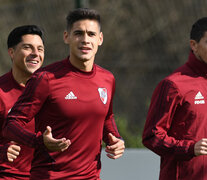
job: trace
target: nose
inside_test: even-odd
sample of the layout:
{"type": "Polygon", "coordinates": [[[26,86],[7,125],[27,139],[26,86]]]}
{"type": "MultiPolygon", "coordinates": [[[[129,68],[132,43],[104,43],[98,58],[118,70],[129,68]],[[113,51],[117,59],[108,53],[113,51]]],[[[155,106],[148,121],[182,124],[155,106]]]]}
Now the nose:
{"type": "Polygon", "coordinates": [[[38,49],[37,48],[33,48],[32,50],[32,54],[37,56],[39,53],[38,49]]]}
{"type": "Polygon", "coordinates": [[[83,36],[83,43],[89,43],[89,37],[87,33],[86,32],[83,36]]]}

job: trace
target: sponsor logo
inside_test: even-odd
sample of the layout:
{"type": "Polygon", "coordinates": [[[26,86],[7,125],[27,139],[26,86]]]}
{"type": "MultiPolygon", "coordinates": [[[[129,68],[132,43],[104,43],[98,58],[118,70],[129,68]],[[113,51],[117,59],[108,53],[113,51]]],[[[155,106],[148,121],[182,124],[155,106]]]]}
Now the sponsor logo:
{"type": "Polygon", "coordinates": [[[77,99],[77,98],[71,90],[70,93],[65,96],[65,99],[68,100],[73,99],[77,99]]]}
{"type": "Polygon", "coordinates": [[[205,104],[205,101],[203,96],[200,91],[196,94],[194,104],[205,104]]]}

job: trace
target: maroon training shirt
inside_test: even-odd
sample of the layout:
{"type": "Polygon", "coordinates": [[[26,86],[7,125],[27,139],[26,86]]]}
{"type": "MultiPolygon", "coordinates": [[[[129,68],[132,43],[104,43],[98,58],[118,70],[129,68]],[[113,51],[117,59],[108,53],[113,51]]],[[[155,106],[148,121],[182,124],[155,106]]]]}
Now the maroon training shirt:
{"type": "Polygon", "coordinates": [[[202,155],[195,158],[194,151],[194,147],[195,143],[203,138],[207,138],[207,64],[197,59],[191,51],[188,62],[178,69],[171,75],[162,80],[156,88],[153,94],[143,134],[143,144],[156,153],[161,156],[160,176],[160,180],[176,180],[180,179],[185,180],[192,180],[196,179],[203,180],[207,180],[207,155],[202,155]]]}
{"type": "Polygon", "coordinates": [[[23,94],[19,99],[8,116],[7,126],[4,130],[4,135],[11,139],[24,144],[28,146],[35,147],[35,151],[31,173],[32,179],[74,179],[79,180],[83,179],[98,180],[101,167],[100,159],[102,139],[107,143],[109,131],[117,137],[120,137],[114,121],[112,109],[112,102],[115,86],[115,81],[113,75],[108,71],[94,64],[92,72],[84,72],[79,70],[72,66],[68,58],[55,63],[39,70],[32,77],[29,81],[27,86],[23,94]],[[52,133],[54,138],[60,138],[65,137],[71,140],[71,145],[65,152],[48,152],[45,148],[42,141],[42,134],[48,125],[52,127],[52,133]],[[28,133],[21,127],[25,122],[29,122],[35,115],[36,121],[36,130],[37,134],[28,133]]]}
{"type": "MultiPolygon", "coordinates": [[[[8,162],[7,157],[7,150],[10,141],[3,137],[2,138],[2,133],[0,130],[0,178],[7,179],[29,179],[31,164],[31,161],[33,157],[33,149],[25,146],[21,146],[21,149],[20,154],[17,159],[12,162],[13,163],[8,162]]],[[[8,113],[16,101],[18,97],[23,93],[24,87],[20,86],[14,79],[11,72],[10,72],[0,77],[0,129],[2,129],[2,126],[6,119],[8,113]]],[[[26,125],[26,128],[31,131],[34,132],[34,120],[30,120],[32,121],[26,125]]]]}

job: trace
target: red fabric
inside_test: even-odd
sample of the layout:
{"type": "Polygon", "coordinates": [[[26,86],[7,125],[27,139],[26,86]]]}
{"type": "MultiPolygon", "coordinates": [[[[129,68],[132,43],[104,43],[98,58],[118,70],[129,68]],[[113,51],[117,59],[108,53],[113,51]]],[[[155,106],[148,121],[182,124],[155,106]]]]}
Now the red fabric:
{"type": "MultiPolygon", "coordinates": [[[[16,160],[12,163],[8,162],[7,157],[7,150],[9,145],[9,141],[6,138],[2,137],[2,133],[0,130],[0,178],[7,179],[14,179],[12,178],[21,179],[28,179],[30,173],[29,173],[31,166],[31,161],[33,157],[33,149],[29,148],[25,146],[21,146],[21,149],[20,154],[16,160]]],[[[8,73],[0,77],[0,129],[2,129],[2,126],[6,119],[8,112],[12,107],[17,99],[22,93],[24,89],[24,87],[20,86],[14,79],[11,72],[8,73]]],[[[26,125],[27,130],[34,132],[34,120],[31,121],[31,122],[26,125]]]]}
{"type": "Polygon", "coordinates": [[[112,107],[112,99],[114,92],[115,81],[113,75],[95,64],[92,72],[84,72],[77,69],[70,64],[68,59],[65,60],[55,63],[44,68],[35,73],[29,81],[24,93],[18,100],[8,117],[7,125],[3,132],[5,136],[18,142],[26,145],[35,147],[35,151],[31,173],[32,179],[79,179],[89,179],[94,180],[99,179],[101,166],[100,159],[102,139],[108,142],[108,133],[110,132],[117,137],[120,137],[114,122],[112,107]],[[54,139],[65,137],[71,140],[71,145],[65,152],[48,152],[42,144],[41,134],[45,131],[47,125],[51,126],[54,139]],[[31,120],[35,116],[36,123],[36,131],[40,134],[30,134],[21,128],[22,124],[31,120]],[[107,91],[107,100],[105,103],[106,97],[105,91],[107,91]],[[100,88],[105,92],[99,93],[100,88]]]}
{"type": "Polygon", "coordinates": [[[207,180],[207,156],[194,157],[194,144],[201,139],[207,137],[207,96],[207,64],[198,60],[192,52],[191,52],[187,63],[178,69],[171,75],[167,77],[159,83],[154,92],[152,98],[146,122],[143,133],[143,144],[154,152],[161,156],[160,176],[160,180],[173,180],[178,179],[187,180],[192,179],[207,180]],[[200,92],[202,96],[198,96],[199,92],[200,92]]]}

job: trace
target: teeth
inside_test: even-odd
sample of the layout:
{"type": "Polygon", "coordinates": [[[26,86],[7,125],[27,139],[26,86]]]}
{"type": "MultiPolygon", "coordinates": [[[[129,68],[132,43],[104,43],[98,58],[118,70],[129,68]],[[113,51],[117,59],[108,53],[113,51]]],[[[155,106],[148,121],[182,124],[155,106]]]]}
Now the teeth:
{"type": "Polygon", "coordinates": [[[35,61],[29,61],[29,63],[37,64],[39,62],[35,61]]]}

